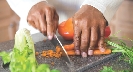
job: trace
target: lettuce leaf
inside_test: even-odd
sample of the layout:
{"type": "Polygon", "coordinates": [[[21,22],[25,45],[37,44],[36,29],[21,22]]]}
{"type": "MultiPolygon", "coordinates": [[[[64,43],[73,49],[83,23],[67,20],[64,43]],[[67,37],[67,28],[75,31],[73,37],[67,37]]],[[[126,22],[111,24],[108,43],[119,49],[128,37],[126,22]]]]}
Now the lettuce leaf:
{"type": "Polygon", "coordinates": [[[2,62],[3,60],[4,64],[9,63],[11,59],[10,56],[11,53],[8,53],[4,51],[2,52],[0,52],[0,56],[2,57],[2,62]]]}
{"type": "Polygon", "coordinates": [[[15,35],[15,42],[14,47],[12,51],[13,52],[8,53],[4,51],[2,52],[0,52],[0,57],[1,55],[3,62],[4,60],[4,64],[11,62],[10,63],[9,68],[11,72],[51,72],[50,67],[48,64],[42,64],[38,65],[36,59],[35,55],[35,51],[34,44],[32,38],[30,34],[30,31],[24,28],[25,29],[18,30],[15,35]]]}
{"type": "Polygon", "coordinates": [[[11,57],[10,65],[9,67],[11,72],[35,72],[36,70],[37,63],[36,61],[35,54],[35,50],[33,41],[30,35],[30,31],[24,28],[25,29],[18,30],[15,35],[15,42],[13,50],[11,57]]]}

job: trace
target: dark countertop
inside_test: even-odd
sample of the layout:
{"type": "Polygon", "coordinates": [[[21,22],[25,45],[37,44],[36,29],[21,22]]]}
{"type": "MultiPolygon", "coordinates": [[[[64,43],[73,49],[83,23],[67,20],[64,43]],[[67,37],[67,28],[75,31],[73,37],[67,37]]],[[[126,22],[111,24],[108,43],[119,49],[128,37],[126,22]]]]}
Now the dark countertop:
{"type": "MultiPolygon", "coordinates": [[[[130,69],[130,66],[125,62],[122,59],[121,61],[119,60],[119,56],[121,56],[121,53],[111,54],[109,55],[90,56],[86,58],[83,58],[79,56],[70,56],[71,61],[72,60],[73,64],[74,64],[73,69],[76,70],[76,72],[99,72],[103,68],[103,66],[112,66],[114,70],[118,71],[128,69],[129,70],[130,69]]],[[[50,62],[52,62],[52,61],[55,62],[55,65],[50,68],[57,68],[57,69],[60,69],[62,72],[70,72],[65,62],[62,60],[62,58],[61,59],[55,59],[55,58],[54,59],[53,58],[51,59],[51,58],[42,58],[40,56],[35,57],[37,58],[38,63],[47,63],[50,64],[50,62]]],[[[42,50],[46,50],[46,49],[54,49],[53,45],[50,43],[50,41],[46,41],[44,42],[44,41],[40,41],[44,39],[44,37],[38,37],[39,36],[39,34],[35,34],[34,36],[31,37],[36,38],[36,39],[32,39],[37,42],[35,43],[35,49],[36,49],[36,51],[42,51],[42,50]],[[43,38],[43,39],[41,39],[39,40],[37,38],[43,38]],[[37,36],[37,38],[36,37],[37,36]],[[37,40],[38,40],[38,41],[37,40]]],[[[13,48],[13,45],[14,45],[14,40],[11,40],[6,42],[0,43],[0,51],[8,51],[13,48]]],[[[71,41],[66,41],[61,38],[60,39],[63,44],[68,44],[71,43],[71,41]]],[[[2,68],[2,62],[0,58],[0,65],[1,65],[0,67],[0,72],[7,72],[2,68]]],[[[72,71],[73,72],[73,71],[72,71]]]]}

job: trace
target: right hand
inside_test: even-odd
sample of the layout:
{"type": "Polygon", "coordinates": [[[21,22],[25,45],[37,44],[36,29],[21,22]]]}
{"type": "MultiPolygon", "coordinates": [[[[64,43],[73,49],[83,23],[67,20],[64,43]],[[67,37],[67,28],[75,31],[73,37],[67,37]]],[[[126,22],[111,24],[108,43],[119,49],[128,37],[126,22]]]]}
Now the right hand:
{"type": "Polygon", "coordinates": [[[40,2],[33,6],[30,10],[28,14],[27,21],[30,25],[37,29],[42,33],[47,36],[48,36],[48,39],[51,40],[56,32],[58,24],[59,17],[54,7],[48,4],[47,2],[43,1],[41,2],[40,2]]]}
{"type": "Polygon", "coordinates": [[[90,5],[83,5],[75,14],[73,17],[74,33],[74,37],[75,53],[78,55],[80,55],[81,53],[82,57],[87,57],[87,55],[93,55],[94,49],[96,49],[98,47],[101,52],[104,52],[106,47],[104,45],[104,35],[105,29],[107,22],[105,18],[101,12],[97,9],[94,7],[90,5]]]}

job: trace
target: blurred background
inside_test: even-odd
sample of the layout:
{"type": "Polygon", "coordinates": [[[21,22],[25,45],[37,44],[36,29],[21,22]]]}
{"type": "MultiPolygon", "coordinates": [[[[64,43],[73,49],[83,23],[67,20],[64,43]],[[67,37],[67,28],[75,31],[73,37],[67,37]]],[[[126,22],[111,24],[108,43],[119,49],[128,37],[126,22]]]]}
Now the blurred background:
{"type": "MultiPolygon", "coordinates": [[[[125,0],[127,1],[123,1],[123,2],[118,9],[113,18],[110,24],[109,24],[111,28],[111,36],[115,34],[116,36],[120,38],[125,39],[127,40],[128,38],[133,39],[133,0],[125,0]]],[[[7,2],[5,1],[7,0],[0,0],[0,42],[2,42],[14,39],[14,36],[17,30],[19,25],[19,21],[20,19],[10,8],[7,2]]]]}

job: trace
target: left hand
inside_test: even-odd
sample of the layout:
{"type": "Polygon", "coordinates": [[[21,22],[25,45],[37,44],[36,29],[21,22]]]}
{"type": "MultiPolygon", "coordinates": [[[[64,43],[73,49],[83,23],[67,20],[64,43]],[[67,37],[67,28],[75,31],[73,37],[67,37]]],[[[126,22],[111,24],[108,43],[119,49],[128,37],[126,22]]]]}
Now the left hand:
{"type": "Polygon", "coordinates": [[[101,12],[95,8],[89,5],[83,5],[75,14],[75,16],[74,14],[72,21],[73,19],[74,31],[74,38],[75,52],[77,55],[81,54],[83,58],[84,57],[87,57],[87,55],[93,55],[93,50],[98,47],[101,51],[105,51],[104,42],[104,33],[107,21],[106,20],[101,12]]]}
{"type": "Polygon", "coordinates": [[[48,38],[50,41],[54,36],[54,35],[56,32],[58,24],[59,17],[54,7],[46,2],[47,1],[43,1],[41,2],[40,2],[34,5],[30,10],[27,17],[27,22],[32,26],[37,29],[43,34],[49,37],[48,38]]]}

